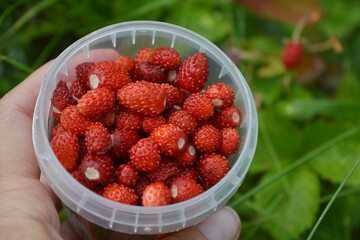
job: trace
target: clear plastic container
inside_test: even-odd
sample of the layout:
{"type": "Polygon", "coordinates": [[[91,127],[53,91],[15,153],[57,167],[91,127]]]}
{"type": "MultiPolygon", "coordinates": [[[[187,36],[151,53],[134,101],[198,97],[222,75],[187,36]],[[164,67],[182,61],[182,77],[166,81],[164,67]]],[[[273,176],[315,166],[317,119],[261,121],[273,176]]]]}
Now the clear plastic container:
{"type": "Polygon", "coordinates": [[[133,234],[153,235],[181,230],[198,223],[206,218],[215,211],[225,205],[238,189],[244,179],[252,160],[256,148],[258,129],[257,115],[253,97],[245,79],[234,63],[215,45],[203,37],[187,29],[167,23],[148,21],[134,21],[116,24],[98,30],[82,38],[74,43],[58,56],[44,77],[34,113],[33,126],[33,139],[35,150],[40,168],[47,182],[66,207],[72,224],[85,239],[111,239],[123,234],[129,234],[125,239],[131,239],[133,234]],[[139,49],[147,47],[155,48],[160,46],[170,46],[177,50],[184,59],[197,52],[204,52],[208,57],[210,68],[208,85],[220,81],[231,85],[236,95],[235,103],[239,108],[243,116],[242,125],[238,128],[241,138],[241,146],[239,152],[229,158],[232,167],[227,175],[213,187],[202,194],[189,200],[175,204],[158,207],[144,207],[121,204],[104,198],[89,190],[75,180],[62,166],[51,149],[49,142],[50,134],[53,123],[51,116],[51,97],[57,83],[61,79],[66,78],[75,68],[74,59],[81,59],[86,62],[91,50],[98,49],[114,49],[121,55],[133,56],[139,49]]]}

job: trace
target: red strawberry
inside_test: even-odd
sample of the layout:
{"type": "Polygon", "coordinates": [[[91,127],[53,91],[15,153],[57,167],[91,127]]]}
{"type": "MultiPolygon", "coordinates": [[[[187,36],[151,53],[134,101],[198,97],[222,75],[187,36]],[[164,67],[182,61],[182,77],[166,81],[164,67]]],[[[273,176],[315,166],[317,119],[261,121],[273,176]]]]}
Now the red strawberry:
{"type": "Polygon", "coordinates": [[[148,176],[152,182],[162,181],[163,182],[167,182],[180,173],[180,171],[175,162],[161,162],[159,166],[159,167],[152,171],[148,172],[148,176]]]}
{"type": "Polygon", "coordinates": [[[81,82],[79,79],[75,79],[71,86],[70,91],[72,98],[74,98],[77,102],[89,89],[89,88],[86,83],[81,82]]]}
{"type": "Polygon", "coordinates": [[[76,170],[71,173],[71,174],[73,177],[74,178],[80,183],[89,189],[95,191],[96,187],[96,183],[95,182],[91,182],[87,181],[83,178],[81,173],[79,172],[81,171],[76,170]]]}
{"type": "Polygon", "coordinates": [[[201,179],[199,179],[199,175],[195,167],[189,167],[187,168],[181,169],[180,174],[176,177],[182,177],[195,179],[193,180],[198,181],[201,179]]]}
{"type": "Polygon", "coordinates": [[[77,107],[78,111],[85,116],[90,117],[94,117],[99,116],[106,113],[115,107],[115,99],[114,95],[109,89],[105,88],[98,88],[96,89],[90,90],[84,95],[82,97],[78,102],[77,107]]]}
{"type": "Polygon", "coordinates": [[[178,87],[194,93],[200,91],[204,86],[208,78],[209,67],[207,58],[204,53],[198,53],[191,56],[185,60],[179,71],[178,77],[175,83],[178,87]]]}
{"type": "Polygon", "coordinates": [[[179,127],[182,131],[189,136],[193,136],[197,129],[197,121],[186,111],[181,109],[176,111],[172,112],[168,119],[168,123],[173,124],[179,127]]]}
{"type": "Polygon", "coordinates": [[[239,109],[234,105],[231,106],[226,108],[222,111],[216,112],[214,115],[213,119],[213,123],[217,128],[222,129],[228,127],[236,128],[237,127],[241,124],[242,120],[242,116],[239,109]]]}
{"type": "Polygon", "coordinates": [[[173,180],[169,187],[171,192],[172,198],[173,203],[181,202],[192,198],[197,196],[204,192],[204,191],[200,184],[198,183],[193,179],[191,178],[187,178],[181,177],[174,180],[173,180]]]}
{"type": "Polygon", "coordinates": [[[53,151],[57,158],[66,170],[70,171],[74,169],[77,163],[77,161],[79,153],[79,142],[77,136],[71,132],[67,131],[56,134],[52,140],[51,139],[50,145],[53,151]]]}
{"type": "Polygon", "coordinates": [[[60,113],[63,109],[72,104],[72,100],[71,95],[66,83],[64,81],[60,80],[57,84],[55,89],[52,95],[51,101],[54,113],[60,113]]]}
{"type": "Polygon", "coordinates": [[[196,150],[193,145],[189,144],[186,146],[186,150],[181,153],[178,156],[177,155],[175,160],[179,165],[184,167],[191,166],[196,162],[197,154],[196,150]]]}
{"type": "Polygon", "coordinates": [[[91,125],[92,123],[90,120],[78,112],[76,106],[72,105],[64,109],[61,113],[61,117],[60,121],[63,126],[69,131],[73,132],[77,135],[84,135],[85,133],[91,125]]]}
{"type": "Polygon", "coordinates": [[[221,130],[222,136],[222,142],[219,149],[219,152],[224,155],[227,156],[234,153],[239,149],[240,143],[240,137],[238,131],[237,131],[233,128],[225,128],[221,130]]]}
{"type": "Polygon", "coordinates": [[[117,183],[114,183],[107,185],[104,189],[102,196],[109,199],[120,203],[132,205],[137,205],[139,198],[133,189],[130,188],[117,183]]]}
{"type": "Polygon", "coordinates": [[[119,183],[123,184],[125,186],[130,187],[134,187],[136,184],[139,177],[139,173],[137,169],[131,164],[129,163],[125,163],[127,164],[121,164],[118,168],[116,172],[116,173],[119,183]]]}
{"type": "Polygon", "coordinates": [[[167,205],[171,203],[171,193],[169,188],[162,182],[154,182],[156,183],[149,184],[145,189],[143,192],[142,199],[142,205],[146,207],[150,207],[167,205]]]}
{"type": "Polygon", "coordinates": [[[108,155],[107,154],[99,155],[87,154],[83,159],[79,167],[78,171],[80,172],[81,176],[84,180],[88,182],[99,183],[105,183],[111,180],[115,171],[112,158],[108,155]]]}
{"type": "Polygon", "coordinates": [[[198,129],[194,136],[194,145],[196,149],[203,153],[205,153],[214,152],[218,150],[221,144],[222,137],[220,130],[215,127],[211,125],[205,125],[198,129]]]}
{"type": "Polygon", "coordinates": [[[149,48],[142,48],[144,49],[140,49],[136,54],[134,59],[134,63],[139,65],[140,64],[143,62],[147,62],[151,61],[151,60],[153,56],[153,50],[149,48]]]}
{"type": "Polygon", "coordinates": [[[188,141],[187,138],[186,134],[175,125],[171,124],[165,124],[153,130],[150,136],[159,145],[161,153],[168,156],[173,156],[178,154],[185,150],[188,141]]]}
{"type": "Polygon", "coordinates": [[[103,124],[104,126],[109,127],[113,126],[115,124],[116,116],[116,111],[113,109],[112,109],[107,112],[99,116],[95,117],[95,120],[103,124]]]}
{"type": "Polygon", "coordinates": [[[135,64],[133,60],[133,59],[129,58],[131,57],[125,56],[119,56],[119,57],[115,59],[115,63],[117,63],[121,65],[127,72],[132,73],[134,68],[134,64],[135,64]]]}
{"type": "Polygon", "coordinates": [[[219,82],[212,85],[208,86],[204,92],[204,95],[211,99],[213,106],[218,109],[223,109],[229,106],[233,105],[234,99],[235,99],[235,95],[233,89],[228,85],[224,83],[220,82],[219,82]]]}
{"type": "Polygon", "coordinates": [[[61,124],[56,125],[54,128],[53,128],[51,132],[51,136],[53,137],[59,133],[61,133],[67,131],[67,129],[61,124]]]}
{"type": "Polygon", "coordinates": [[[85,134],[85,140],[86,146],[89,152],[96,154],[103,154],[110,150],[111,146],[111,138],[109,133],[106,127],[105,127],[100,123],[95,123],[90,126],[88,130],[85,134]]]}
{"type": "Polygon", "coordinates": [[[129,151],[133,145],[137,143],[140,139],[140,136],[134,131],[122,129],[117,129],[111,134],[112,150],[117,156],[125,156],[129,154],[129,151]]]}
{"type": "Polygon", "coordinates": [[[200,93],[195,93],[191,95],[185,100],[185,101],[183,105],[183,109],[189,113],[191,115],[197,120],[205,120],[213,116],[214,112],[214,107],[210,99],[204,95],[200,93]]]}
{"type": "Polygon", "coordinates": [[[144,117],[142,123],[142,128],[144,131],[145,132],[149,134],[155,129],[160,126],[166,124],[166,121],[164,117],[162,116],[157,116],[155,117],[144,117]]]}
{"type": "Polygon", "coordinates": [[[89,71],[89,79],[88,84],[91,89],[93,89],[105,87],[114,92],[121,88],[132,81],[129,74],[125,68],[121,65],[117,63],[107,61],[103,61],[95,64],[89,71]]]}
{"type": "Polygon", "coordinates": [[[168,47],[160,47],[154,50],[152,60],[151,58],[150,63],[159,66],[163,67],[163,68],[171,70],[172,69],[177,69],[180,67],[181,63],[181,56],[175,49],[168,47]]]}
{"type": "Polygon", "coordinates": [[[160,162],[160,153],[159,148],[157,144],[153,139],[149,138],[144,138],[139,140],[136,144],[132,146],[129,153],[130,153],[130,160],[131,162],[138,170],[143,171],[151,171],[155,169],[159,166],[160,162]]]}
{"type": "Polygon", "coordinates": [[[117,97],[120,103],[121,104],[132,111],[144,116],[154,116],[158,115],[163,112],[165,108],[166,100],[164,92],[159,88],[157,84],[144,81],[139,81],[141,82],[136,82],[128,84],[117,92],[117,97]]]}
{"type": "Polygon", "coordinates": [[[178,88],[172,85],[165,83],[161,84],[160,85],[160,86],[163,90],[165,94],[166,98],[166,109],[169,109],[173,107],[174,105],[177,106],[181,107],[183,104],[186,98],[186,97],[185,93],[178,88]]]}
{"type": "Polygon", "coordinates": [[[125,110],[120,112],[119,112],[116,118],[116,122],[115,122],[117,130],[118,129],[124,129],[137,131],[138,130],[141,128],[142,121],[142,117],[140,115],[127,110],[125,110]]]}
{"type": "Polygon", "coordinates": [[[148,175],[142,174],[144,175],[140,175],[136,185],[134,188],[135,191],[137,195],[141,198],[143,194],[143,192],[148,185],[152,183],[151,182],[147,176],[148,175]]]}
{"type": "Polygon", "coordinates": [[[82,85],[87,85],[88,81],[89,74],[89,70],[96,64],[93,62],[84,62],[82,63],[77,65],[76,68],[76,78],[81,84],[82,85]]]}
{"type": "Polygon", "coordinates": [[[291,42],[287,44],[286,44],[285,48],[282,54],[282,61],[284,65],[287,69],[291,69],[295,68],[300,65],[301,62],[303,58],[304,52],[303,46],[301,43],[295,42],[291,42]]]}
{"type": "Polygon", "coordinates": [[[214,185],[222,179],[228,172],[230,168],[230,166],[229,162],[226,158],[225,156],[218,154],[214,153],[210,153],[201,157],[199,161],[198,160],[197,168],[203,182],[203,186],[207,189],[214,185]]]}
{"type": "Polygon", "coordinates": [[[150,82],[158,83],[162,83],[166,81],[167,79],[167,73],[162,67],[150,64],[149,62],[143,62],[135,65],[133,73],[133,79],[136,80],[142,80],[150,82]]]}

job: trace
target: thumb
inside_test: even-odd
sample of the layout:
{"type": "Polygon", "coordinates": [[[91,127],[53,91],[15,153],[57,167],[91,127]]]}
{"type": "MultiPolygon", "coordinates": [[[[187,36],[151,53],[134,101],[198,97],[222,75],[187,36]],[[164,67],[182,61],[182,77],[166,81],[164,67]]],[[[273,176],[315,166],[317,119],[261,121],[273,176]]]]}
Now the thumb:
{"type": "Polygon", "coordinates": [[[220,240],[218,239],[226,240],[234,240],[239,238],[241,227],[240,219],[237,213],[233,209],[228,207],[224,207],[210,216],[210,217],[205,220],[197,225],[175,233],[157,238],[157,240],[220,240]]]}

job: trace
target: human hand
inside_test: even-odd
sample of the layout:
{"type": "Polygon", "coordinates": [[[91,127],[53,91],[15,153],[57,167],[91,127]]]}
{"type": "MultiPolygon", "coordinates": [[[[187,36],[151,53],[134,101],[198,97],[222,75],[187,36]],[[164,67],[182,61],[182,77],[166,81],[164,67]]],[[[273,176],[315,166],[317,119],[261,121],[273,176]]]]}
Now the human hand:
{"type": "MultiPolygon", "coordinates": [[[[58,210],[60,206],[60,202],[47,185],[40,180],[40,170],[37,163],[32,142],[32,117],[36,100],[41,84],[41,80],[51,64],[47,63],[31,75],[0,100],[0,219],[0,226],[1,232],[0,239],[64,239],[68,240],[79,239],[67,222],[61,224],[58,215],[58,210]]],[[[230,208],[225,207],[214,214],[198,225],[181,231],[177,233],[158,236],[157,239],[168,240],[181,240],[192,239],[196,240],[215,239],[237,239],[240,233],[240,223],[238,215],[230,208]]],[[[91,60],[107,58],[114,58],[116,53],[112,51],[99,51],[91,54],[91,60]]]]}

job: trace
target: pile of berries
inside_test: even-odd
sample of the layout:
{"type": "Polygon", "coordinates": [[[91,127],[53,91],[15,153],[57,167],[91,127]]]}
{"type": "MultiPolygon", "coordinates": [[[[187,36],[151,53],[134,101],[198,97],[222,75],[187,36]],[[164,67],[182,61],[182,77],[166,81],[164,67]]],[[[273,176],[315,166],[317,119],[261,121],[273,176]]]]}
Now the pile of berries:
{"type": "Polygon", "coordinates": [[[52,95],[52,113],[56,123],[51,133],[52,137],[50,145],[61,164],[80,183],[106,198],[125,204],[148,206],[159,206],[184,201],[200,194],[213,186],[225,176],[230,168],[228,156],[238,151],[241,137],[236,129],[242,121],[241,111],[234,105],[235,93],[229,85],[219,82],[204,88],[205,83],[208,79],[209,65],[205,53],[196,53],[182,62],[181,56],[174,48],[160,47],[155,49],[145,48],[138,51],[135,57],[121,56],[114,61],[86,62],[76,65],[76,78],[70,83],[59,81],[52,95]]]}

